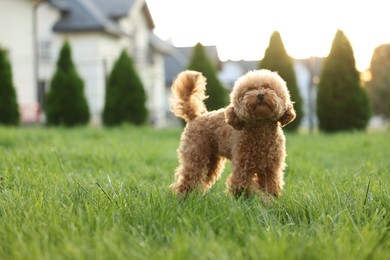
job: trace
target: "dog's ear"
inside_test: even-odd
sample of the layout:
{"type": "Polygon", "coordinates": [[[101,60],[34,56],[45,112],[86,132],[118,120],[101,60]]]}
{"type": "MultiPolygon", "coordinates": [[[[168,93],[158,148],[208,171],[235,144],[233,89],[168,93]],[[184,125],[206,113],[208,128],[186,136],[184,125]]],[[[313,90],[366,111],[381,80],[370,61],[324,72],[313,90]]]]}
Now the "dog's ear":
{"type": "Polygon", "coordinates": [[[228,106],[225,111],[225,120],[227,124],[231,125],[234,129],[239,130],[241,130],[244,126],[244,122],[240,120],[234,110],[234,107],[232,106],[228,106]]]}
{"type": "Polygon", "coordinates": [[[282,116],[278,121],[280,122],[282,127],[283,127],[293,121],[296,117],[296,113],[293,107],[293,105],[294,104],[290,103],[287,108],[285,112],[282,116]]]}

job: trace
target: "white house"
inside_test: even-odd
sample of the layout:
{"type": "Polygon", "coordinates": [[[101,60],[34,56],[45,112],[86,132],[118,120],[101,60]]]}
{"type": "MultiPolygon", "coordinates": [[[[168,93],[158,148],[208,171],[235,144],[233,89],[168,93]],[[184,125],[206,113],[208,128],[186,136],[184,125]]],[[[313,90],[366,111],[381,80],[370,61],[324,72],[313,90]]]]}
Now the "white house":
{"type": "Polygon", "coordinates": [[[170,51],[170,47],[153,34],[154,23],[145,0],[46,0],[42,1],[34,0],[0,0],[0,45],[7,50],[13,69],[14,84],[17,92],[18,102],[21,107],[24,121],[34,121],[39,120],[35,112],[36,104],[44,106],[44,98],[50,85],[50,80],[55,70],[57,58],[61,47],[65,39],[69,41],[72,48],[73,60],[81,77],[83,78],[85,86],[85,94],[87,98],[92,118],[92,123],[99,124],[104,105],[105,93],[105,80],[121,50],[126,49],[133,59],[146,89],[151,120],[158,126],[165,126],[165,118],[166,94],[163,56],[170,51]]]}

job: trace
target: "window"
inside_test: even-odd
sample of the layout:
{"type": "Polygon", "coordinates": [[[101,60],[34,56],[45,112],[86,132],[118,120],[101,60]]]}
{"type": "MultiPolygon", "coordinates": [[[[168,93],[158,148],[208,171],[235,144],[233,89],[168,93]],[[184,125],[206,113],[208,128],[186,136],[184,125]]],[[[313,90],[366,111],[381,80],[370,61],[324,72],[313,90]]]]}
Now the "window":
{"type": "Polygon", "coordinates": [[[47,40],[43,41],[40,41],[39,46],[39,56],[40,60],[50,60],[51,58],[51,42],[47,40]]]}

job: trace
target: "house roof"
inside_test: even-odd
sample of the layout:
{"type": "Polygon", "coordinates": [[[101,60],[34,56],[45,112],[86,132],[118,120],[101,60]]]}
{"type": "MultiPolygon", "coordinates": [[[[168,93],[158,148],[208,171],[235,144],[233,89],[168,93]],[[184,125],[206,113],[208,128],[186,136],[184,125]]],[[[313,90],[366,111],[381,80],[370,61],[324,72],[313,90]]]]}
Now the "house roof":
{"type": "Polygon", "coordinates": [[[65,0],[49,0],[48,3],[58,9],[62,11],[66,11],[69,10],[69,6],[65,0]]]}
{"type": "MultiPolygon", "coordinates": [[[[136,8],[136,4],[137,0],[93,0],[94,3],[101,9],[105,16],[111,19],[116,20],[122,17],[126,17],[133,8],[136,8]]],[[[141,10],[144,14],[147,20],[149,26],[152,30],[155,26],[153,20],[147,5],[145,1],[144,0],[142,5],[141,10]]]]}
{"type": "Polygon", "coordinates": [[[174,49],[172,45],[169,43],[161,39],[153,33],[150,33],[149,38],[149,43],[152,48],[156,51],[162,54],[168,55],[172,53],[174,49]]]}
{"type": "Polygon", "coordinates": [[[110,34],[117,35],[123,34],[118,26],[112,21],[106,17],[102,11],[93,1],[89,0],[63,0],[64,4],[61,5],[66,7],[61,9],[62,15],[60,20],[54,25],[53,30],[59,32],[70,32],[93,31],[102,31],[110,34]]]}
{"type": "MultiPolygon", "coordinates": [[[[53,27],[54,31],[61,32],[71,32],[100,31],[115,35],[124,35],[125,33],[120,28],[116,22],[117,19],[128,16],[135,5],[136,0],[49,0],[49,3],[60,10],[62,14],[61,18],[53,27]]],[[[147,19],[148,25],[152,30],[154,28],[154,24],[146,2],[142,2],[141,10],[147,19]]]]}
{"type": "Polygon", "coordinates": [[[187,68],[188,59],[187,58],[182,56],[176,49],[171,55],[164,56],[165,77],[165,85],[168,86],[172,85],[173,82],[176,77],[179,73],[187,68]]]}
{"type": "Polygon", "coordinates": [[[94,3],[101,9],[105,16],[112,19],[116,19],[127,16],[130,9],[134,6],[135,0],[94,0],[94,3]]]}

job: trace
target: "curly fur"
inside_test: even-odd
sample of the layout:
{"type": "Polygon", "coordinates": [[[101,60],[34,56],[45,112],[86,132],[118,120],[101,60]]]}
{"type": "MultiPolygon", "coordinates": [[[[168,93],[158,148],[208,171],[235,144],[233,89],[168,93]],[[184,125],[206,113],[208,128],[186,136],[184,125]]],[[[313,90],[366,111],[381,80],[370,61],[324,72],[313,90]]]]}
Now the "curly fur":
{"type": "Polygon", "coordinates": [[[285,137],[281,128],[295,119],[295,113],[285,81],[275,72],[267,70],[257,70],[249,72],[237,80],[230,95],[230,103],[227,107],[208,113],[204,104],[206,80],[201,73],[194,71],[185,71],[179,74],[172,86],[172,110],[174,114],[186,120],[187,124],[182,135],[179,147],[177,151],[180,164],[175,173],[175,181],[170,188],[178,194],[186,194],[192,191],[206,191],[219,179],[224,167],[225,159],[232,160],[232,173],[227,180],[228,191],[237,196],[248,195],[254,192],[278,197],[284,185],[283,175],[286,154],[285,143],[285,137]]]}

